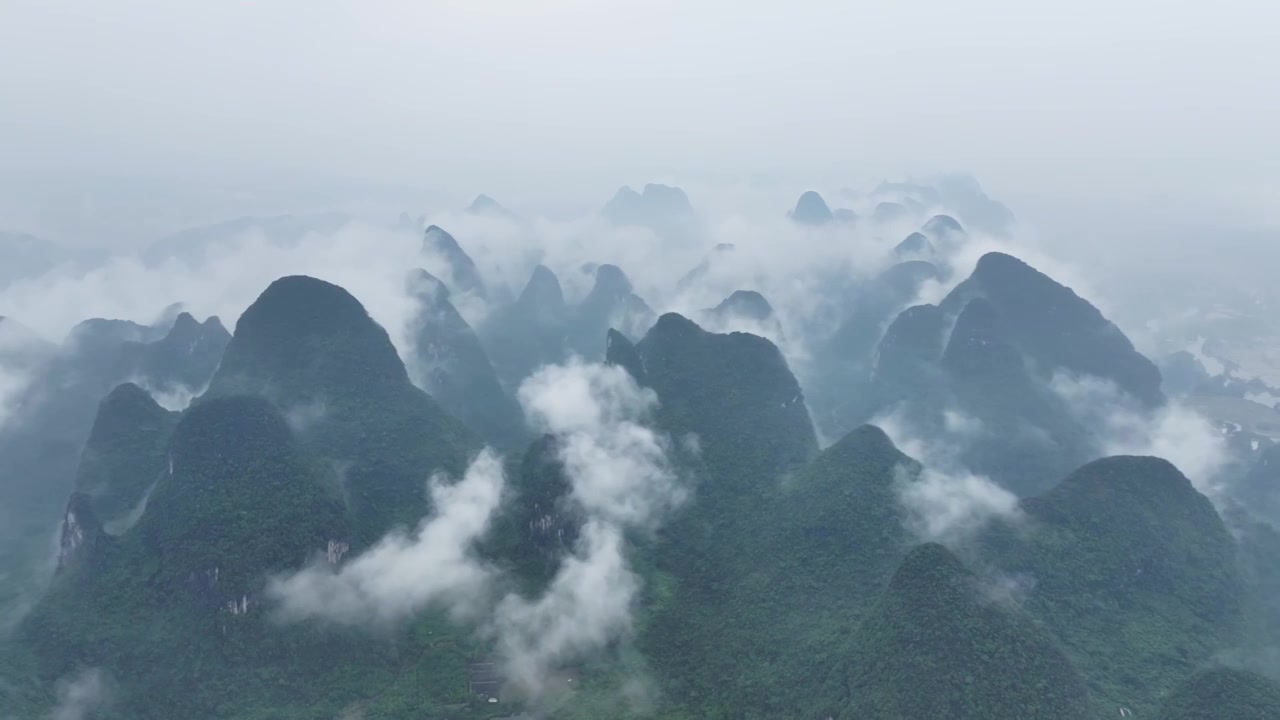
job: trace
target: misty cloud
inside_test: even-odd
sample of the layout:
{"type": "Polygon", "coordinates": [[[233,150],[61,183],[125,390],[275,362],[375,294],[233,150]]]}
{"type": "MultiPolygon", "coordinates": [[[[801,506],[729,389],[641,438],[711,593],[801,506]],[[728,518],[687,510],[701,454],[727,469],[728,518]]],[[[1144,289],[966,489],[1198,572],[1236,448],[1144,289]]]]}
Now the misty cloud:
{"type": "Polygon", "coordinates": [[[21,396],[28,386],[31,379],[28,373],[12,370],[0,366],[0,429],[4,428],[11,416],[16,411],[21,396]]]}
{"type": "Polygon", "coordinates": [[[207,388],[207,382],[203,387],[193,388],[186,385],[176,383],[163,387],[154,387],[144,378],[135,375],[127,381],[137,385],[147,392],[157,404],[166,410],[173,412],[179,412],[185,410],[190,404],[193,399],[203,394],[207,388]]]}
{"type": "Polygon", "coordinates": [[[632,627],[632,606],[640,587],[640,580],[630,569],[625,553],[625,543],[619,527],[591,519],[585,525],[573,554],[566,558],[546,591],[534,600],[510,594],[498,603],[490,630],[497,636],[497,647],[507,678],[523,694],[536,700],[554,688],[551,684],[554,670],[566,661],[601,650],[614,640],[629,633],[632,627]]]}
{"type": "Polygon", "coordinates": [[[336,570],[319,562],[295,574],[274,579],[266,590],[269,597],[278,603],[281,619],[292,621],[317,618],[341,624],[382,624],[400,621],[429,606],[444,606],[460,616],[467,616],[474,600],[485,595],[493,573],[474,555],[474,545],[484,535],[499,504],[505,481],[500,457],[486,449],[471,464],[460,481],[448,485],[442,476],[434,476],[428,485],[435,510],[412,535],[396,531],[336,570]]]}
{"type": "Polygon", "coordinates": [[[572,485],[573,498],[591,518],[612,526],[645,528],[661,518],[663,514],[684,501],[688,492],[669,460],[670,440],[642,424],[658,403],[654,391],[639,387],[627,372],[619,367],[594,364],[571,363],[567,365],[544,367],[524,382],[517,395],[533,426],[560,439],[559,454],[572,485]]]}
{"type": "Polygon", "coordinates": [[[90,668],[82,671],[73,677],[59,681],[56,689],[57,703],[49,715],[49,720],[85,720],[93,716],[96,710],[104,708],[110,701],[110,689],[108,680],[103,671],[97,668],[90,668]]]}
{"type": "Polygon", "coordinates": [[[1223,437],[1205,418],[1175,399],[1151,411],[1142,409],[1109,382],[1093,377],[1077,377],[1059,372],[1051,382],[1051,387],[1086,425],[1094,430],[1100,456],[1121,455],[1150,455],[1168,460],[1190,479],[1199,491],[1217,503],[1223,490],[1220,474],[1229,461],[1229,450],[1223,437]]]}
{"type": "Polygon", "coordinates": [[[650,531],[687,498],[690,491],[670,458],[671,440],[644,425],[658,402],[654,392],[640,387],[623,368],[574,362],[566,365],[544,367],[524,382],[517,394],[533,426],[557,437],[556,448],[571,486],[570,500],[581,512],[585,520],[577,544],[563,561],[545,591],[534,598],[502,591],[503,578],[474,554],[474,545],[483,538],[502,502],[505,482],[501,460],[488,449],[479,455],[459,482],[449,485],[437,476],[430,485],[435,510],[412,535],[397,531],[336,569],[318,562],[294,574],[273,579],[267,592],[284,622],[314,618],[347,625],[378,625],[402,620],[428,607],[444,607],[492,640],[508,679],[523,695],[538,701],[552,688],[556,671],[570,659],[600,651],[629,635],[640,579],[628,565],[627,534],[650,531]]]}
{"type": "Polygon", "coordinates": [[[954,411],[947,411],[944,416],[945,433],[937,437],[923,438],[900,415],[892,414],[872,421],[882,428],[900,450],[920,463],[921,468],[899,466],[895,471],[894,482],[899,501],[905,512],[904,527],[921,541],[934,541],[954,546],[962,544],[997,518],[1016,522],[1021,517],[1017,497],[988,478],[969,471],[958,460],[961,448],[984,429],[979,420],[954,411]]]}
{"type": "Polygon", "coordinates": [[[671,440],[643,425],[658,402],[652,390],[639,387],[623,368],[594,364],[573,363],[542,368],[522,385],[518,396],[533,424],[558,438],[558,453],[572,487],[572,498],[587,517],[573,554],[564,559],[547,591],[537,599],[509,595],[498,604],[493,626],[509,677],[522,692],[536,698],[551,689],[548,682],[558,664],[575,655],[603,649],[609,642],[626,636],[631,628],[633,607],[641,582],[631,570],[626,557],[625,538],[629,531],[651,529],[688,497],[688,490],[670,458],[671,440]]]}
{"type": "Polygon", "coordinates": [[[997,485],[988,478],[965,471],[942,471],[927,466],[917,475],[899,466],[894,477],[899,499],[907,513],[905,526],[922,541],[933,541],[951,545],[962,543],[984,528],[994,518],[1015,518],[1019,514],[1017,497],[997,485]]]}

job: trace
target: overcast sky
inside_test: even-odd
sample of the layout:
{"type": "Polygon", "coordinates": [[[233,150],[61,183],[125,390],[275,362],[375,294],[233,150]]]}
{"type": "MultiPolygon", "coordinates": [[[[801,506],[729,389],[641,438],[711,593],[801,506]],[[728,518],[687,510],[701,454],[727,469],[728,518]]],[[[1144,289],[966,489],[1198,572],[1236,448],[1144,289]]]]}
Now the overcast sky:
{"type": "Polygon", "coordinates": [[[220,2],[0,0],[0,228],[70,234],[75,242],[115,242],[122,228],[162,228],[202,214],[215,217],[373,199],[426,203],[490,192],[515,205],[599,205],[620,184],[659,179],[690,185],[754,181],[828,189],[906,175],[968,169],[1017,210],[1102,203],[1177,214],[1195,207],[1229,208],[1249,222],[1279,222],[1280,124],[1280,8],[1262,0],[1077,0],[1051,3],[1020,0],[883,0],[879,2],[718,0],[293,0],[220,2]]]}

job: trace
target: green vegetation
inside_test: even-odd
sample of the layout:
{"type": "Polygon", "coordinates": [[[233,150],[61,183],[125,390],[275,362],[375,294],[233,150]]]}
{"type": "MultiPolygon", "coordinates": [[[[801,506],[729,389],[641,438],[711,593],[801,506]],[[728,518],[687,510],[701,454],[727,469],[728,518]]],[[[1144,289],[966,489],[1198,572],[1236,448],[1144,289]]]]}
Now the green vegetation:
{"type": "Polygon", "coordinates": [[[1072,291],[1013,256],[993,251],[983,256],[970,277],[955,288],[940,305],[948,315],[955,316],[975,297],[986,298],[1000,315],[1000,321],[1019,348],[1045,373],[1061,370],[1110,380],[1133,397],[1151,406],[1163,401],[1159,371],[1151,361],[1136,351],[1126,336],[1095,307],[1072,291]]]}
{"type": "Polygon", "coordinates": [[[1275,720],[1280,717],[1280,685],[1256,673],[1228,668],[1214,668],[1197,673],[1176,689],[1166,700],[1155,717],[1156,720],[1275,720]]]}
{"type": "Polygon", "coordinates": [[[509,463],[508,477],[512,479],[505,510],[496,520],[485,549],[486,557],[511,569],[523,585],[522,589],[531,595],[544,589],[559,567],[561,560],[572,548],[577,539],[583,519],[570,498],[572,488],[558,455],[557,442],[553,436],[547,435],[532,443],[518,463],[509,463]]]}
{"type": "Polygon", "coordinates": [[[898,452],[882,431],[869,426],[858,429],[790,476],[772,478],[754,505],[714,529],[716,542],[699,546],[694,531],[707,527],[678,525],[665,538],[667,545],[659,550],[658,569],[648,578],[651,610],[640,643],[664,682],[664,690],[689,711],[713,717],[802,717],[818,698],[827,697],[823,684],[836,661],[854,652],[852,633],[880,593],[908,546],[893,494],[894,468],[910,461],[898,452]]]}
{"type": "Polygon", "coordinates": [[[1085,683],[1049,634],[1019,608],[985,595],[977,578],[950,552],[936,543],[916,547],[903,562],[874,611],[858,631],[858,655],[851,659],[845,688],[829,715],[852,720],[895,720],[899,718],[948,718],[954,720],[1000,718],[1084,720],[1093,716],[1085,683]]]}
{"type": "Polygon", "coordinates": [[[123,518],[139,503],[167,466],[167,449],[170,435],[177,423],[178,414],[164,410],[142,389],[130,382],[116,387],[102,401],[81,458],[76,480],[77,490],[92,496],[95,513],[107,523],[123,518]]]}
{"type": "Polygon", "coordinates": [[[437,470],[459,475],[481,443],[468,429],[412,384],[385,330],[372,320],[358,301],[340,287],[312,278],[297,276],[277,280],[242,314],[223,360],[204,397],[245,394],[268,398],[298,426],[301,441],[311,452],[332,462],[340,473],[345,500],[352,515],[354,547],[374,542],[395,525],[414,526],[429,510],[425,489],[426,479],[437,470]]]}
{"type": "Polygon", "coordinates": [[[268,576],[325,556],[330,541],[344,541],[349,528],[332,476],[307,459],[280,414],[260,398],[230,397],[205,401],[185,415],[170,444],[175,470],[162,478],[140,523],[121,537],[105,536],[82,516],[85,534],[97,540],[81,544],[44,601],[22,626],[18,635],[33,656],[34,676],[48,683],[86,667],[106,667],[122,689],[107,717],[134,718],[210,717],[261,718],[333,717],[354,703],[366,708],[366,717],[400,717],[392,710],[466,701],[464,667],[471,648],[454,637],[447,623],[429,617],[380,637],[308,624],[288,626],[274,622],[260,595],[268,576]]]}
{"type": "Polygon", "coordinates": [[[1111,457],[1084,466],[1043,496],[1023,501],[1028,527],[992,533],[988,547],[996,564],[1006,572],[1034,577],[1035,587],[1026,600],[1026,608],[1054,632],[1088,680],[1093,697],[1103,708],[1125,708],[1135,713],[1149,712],[1161,696],[1217,651],[1236,642],[1241,628],[1243,587],[1236,560],[1236,545],[1212,505],[1176,468],[1162,459],[1146,457],[1111,457]]]}
{"type": "Polygon", "coordinates": [[[635,348],[646,372],[645,383],[657,392],[660,402],[658,424],[676,437],[694,434],[700,443],[704,462],[719,480],[699,488],[702,495],[722,493],[748,496],[758,489],[747,486],[749,477],[772,483],[772,475],[803,464],[817,454],[817,442],[801,389],[778,349],[769,340],[745,333],[717,334],[706,332],[691,321],[675,313],[664,314],[635,348]]]}
{"type": "MultiPolygon", "coordinates": [[[[899,486],[920,468],[875,427],[860,426],[820,453],[801,389],[776,346],[752,334],[712,334],[671,313],[635,345],[617,331],[604,335],[608,358],[658,395],[654,422],[671,436],[674,459],[692,478],[694,497],[660,528],[628,538],[630,564],[642,581],[633,632],[591,657],[567,659],[576,690],[564,693],[554,718],[776,718],[1037,718],[1152,717],[1163,702],[1166,720],[1193,718],[1206,707],[1249,713],[1220,717],[1275,717],[1274,688],[1254,676],[1213,671],[1181,684],[1220,651],[1240,647],[1242,629],[1264,638],[1279,535],[1262,525],[1248,526],[1237,544],[1210,503],[1171,464],[1154,458],[1113,457],[1081,467],[1047,492],[1022,502],[1023,521],[995,526],[957,556],[937,545],[919,546],[904,528],[899,486]],[[620,699],[640,696],[655,704],[648,711],[620,699]],[[1029,580],[1007,593],[1008,578],[1029,580]]],[[[311,278],[285,278],[270,286],[242,317],[207,394],[180,416],[164,412],[137,386],[120,386],[104,400],[81,463],[80,488],[65,508],[61,567],[49,592],[0,650],[0,712],[41,718],[55,701],[57,682],[91,666],[108,670],[118,691],[102,718],[486,718],[520,709],[475,702],[468,689],[469,664],[489,656],[491,640],[432,612],[378,631],[278,621],[263,593],[272,575],[363,550],[393,527],[414,525],[429,511],[424,482],[437,468],[458,474],[480,445],[476,436],[412,383],[385,333],[343,289],[311,278]],[[128,509],[155,484],[138,524],[112,535],[99,523],[128,509]]],[[[944,353],[945,313],[931,305],[904,313],[887,334],[876,377],[904,391],[916,377],[928,379],[920,404],[958,399],[987,419],[1027,417],[1033,368],[997,302],[971,298],[944,353]]],[[[509,490],[480,553],[526,594],[543,590],[576,540],[581,522],[552,437],[507,457],[509,490]]],[[[535,273],[524,309],[555,306],[559,285],[535,273]]],[[[461,317],[423,326],[427,341],[457,344],[461,317]]],[[[1053,480],[1037,474],[1026,488],[1053,480]]]]}

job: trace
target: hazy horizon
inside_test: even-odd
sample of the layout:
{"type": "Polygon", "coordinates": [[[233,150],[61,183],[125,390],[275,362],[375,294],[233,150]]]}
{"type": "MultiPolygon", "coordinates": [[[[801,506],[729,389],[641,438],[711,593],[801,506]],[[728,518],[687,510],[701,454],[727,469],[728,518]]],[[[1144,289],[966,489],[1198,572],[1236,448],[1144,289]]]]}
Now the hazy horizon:
{"type": "Polygon", "coordinates": [[[961,5],[929,1],[857,7],[825,3],[628,2],[350,3],[226,3],[196,9],[147,0],[114,3],[112,11],[18,0],[0,11],[0,44],[13,61],[0,64],[0,82],[9,101],[0,120],[0,228],[87,247],[136,247],[173,231],[233,217],[337,208],[427,210],[459,207],[483,191],[520,210],[576,215],[602,205],[620,185],[659,181],[685,186],[697,207],[711,194],[750,186],[782,197],[946,172],[969,172],[1042,232],[1087,214],[1124,227],[1160,223],[1248,228],[1276,226],[1280,146],[1270,140],[1280,115],[1280,61],[1268,35],[1280,11],[1257,3],[1081,3],[1050,8],[989,0],[961,5]]]}

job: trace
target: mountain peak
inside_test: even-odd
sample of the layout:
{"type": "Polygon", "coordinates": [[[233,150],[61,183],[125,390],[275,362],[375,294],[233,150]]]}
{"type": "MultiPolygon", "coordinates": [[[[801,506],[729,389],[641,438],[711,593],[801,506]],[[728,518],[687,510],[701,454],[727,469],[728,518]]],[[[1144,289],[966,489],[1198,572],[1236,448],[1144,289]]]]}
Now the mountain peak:
{"type": "Polygon", "coordinates": [[[963,235],[965,231],[959,222],[949,215],[939,214],[934,216],[926,222],[922,229],[924,233],[930,237],[937,238],[944,238],[951,234],[959,235],[963,235]]]}
{"type": "Polygon", "coordinates": [[[554,309],[558,308],[563,309],[565,303],[560,281],[553,271],[544,265],[539,264],[534,269],[528,281],[517,302],[522,305],[554,309]]]}
{"type": "MultiPolygon", "coordinates": [[[[931,542],[918,545],[909,551],[902,561],[889,586],[889,593],[898,593],[908,596],[929,596],[944,588],[951,591],[956,590],[955,583],[973,578],[972,572],[949,550],[941,544],[931,542]]],[[[934,600],[943,600],[935,596],[934,600]]]]}
{"type": "Polygon", "coordinates": [[[452,235],[434,224],[427,227],[424,233],[423,247],[427,251],[438,255],[448,263],[451,279],[459,292],[469,292],[481,297],[487,297],[487,292],[483,280],[474,262],[452,235]]]}
{"type": "Polygon", "coordinates": [[[491,197],[481,192],[464,211],[471,215],[499,218],[514,218],[515,214],[491,197]]]}
{"type": "Polygon", "coordinates": [[[802,391],[780,350],[766,338],[743,332],[721,334],[708,332],[678,313],[665,313],[635,347],[643,363],[648,385],[657,392],[660,403],[659,414],[676,424],[672,432],[693,432],[701,438],[704,457],[709,463],[720,464],[730,478],[745,464],[757,476],[796,466],[811,459],[817,452],[817,441],[802,391]]]}
{"type": "Polygon", "coordinates": [[[424,270],[410,271],[407,281],[410,293],[417,302],[417,310],[410,323],[413,333],[411,369],[416,383],[425,390],[447,411],[496,447],[509,447],[523,439],[523,415],[517,404],[503,391],[490,359],[475,332],[450,301],[447,287],[424,270]]]}
{"type": "Polygon", "coordinates": [[[799,223],[810,225],[823,225],[831,222],[835,218],[827,204],[820,194],[815,191],[806,191],[799,198],[794,209],[790,214],[791,219],[799,223]]]}
{"type": "Polygon", "coordinates": [[[860,628],[859,655],[852,660],[846,701],[852,706],[846,716],[871,719],[932,718],[977,719],[1015,717],[1073,720],[1092,716],[1086,683],[1051,636],[1020,609],[993,601],[982,594],[977,577],[953,554],[941,545],[929,543],[913,548],[902,561],[877,606],[860,628]]]}
{"type": "Polygon", "coordinates": [[[405,282],[406,292],[421,301],[433,304],[439,302],[449,300],[450,292],[446,284],[422,268],[415,268],[407,273],[405,282]]]}
{"type": "Polygon", "coordinates": [[[911,256],[924,257],[931,257],[935,252],[935,248],[927,236],[920,232],[914,232],[909,235],[894,248],[894,254],[900,257],[907,257],[911,256]]]}
{"type": "Polygon", "coordinates": [[[114,388],[100,403],[76,472],[76,489],[91,498],[95,512],[102,521],[109,524],[126,517],[141,501],[164,467],[168,440],[177,419],[177,413],[166,411],[142,388],[132,383],[124,383],[114,388]]]}
{"type": "Polygon", "coordinates": [[[885,201],[877,204],[873,211],[873,218],[875,222],[882,223],[896,222],[910,217],[911,213],[909,209],[901,203],[885,201]]]}
{"type": "Polygon", "coordinates": [[[609,264],[601,264],[595,270],[595,281],[588,298],[615,298],[624,296],[632,292],[632,285],[629,279],[623,271],[615,265],[609,264]]]}
{"type": "Polygon", "coordinates": [[[675,237],[687,234],[695,223],[696,215],[685,192],[677,187],[651,183],[644,186],[642,193],[638,193],[629,187],[622,187],[604,207],[602,212],[605,218],[616,225],[646,227],[661,235],[675,237]]]}
{"type": "Polygon", "coordinates": [[[200,323],[187,312],[181,312],[174,320],[172,327],[164,337],[147,345],[140,358],[137,374],[158,390],[167,390],[177,386],[193,391],[204,385],[214,373],[230,340],[231,336],[215,315],[200,323]]]}
{"type": "Polygon", "coordinates": [[[747,317],[759,321],[765,321],[774,317],[774,310],[765,297],[757,291],[747,290],[737,290],[713,309],[712,313],[719,316],[737,315],[747,317]]]}
{"type": "Polygon", "coordinates": [[[402,389],[410,385],[407,373],[386,331],[370,317],[361,303],[342,287],[308,276],[289,276],[273,282],[240,317],[208,392],[213,395],[260,394],[290,402],[305,400],[317,395],[346,395],[360,388],[402,389]]]}
{"type": "Polygon", "coordinates": [[[182,310],[175,318],[170,332],[180,334],[197,332],[201,328],[201,324],[188,312],[182,310]]]}
{"type": "Polygon", "coordinates": [[[671,339],[682,338],[691,338],[699,336],[705,332],[695,322],[676,312],[668,312],[661,315],[650,331],[650,335],[671,339]]]}
{"type": "Polygon", "coordinates": [[[605,362],[609,365],[619,366],[626,370],[638,384],[645,384],[645,374],[642,360],[639,355],[634,344],[623,334],[611,328],[606,333],[606,345],[605,362]]]}
{"type": "Polygon", "coordinates": [[[1080,375],[1089,375],[1114,382],[1118,388],[1151,407],[1163,402],[1160,373],[1152,362],[1137,351],[1127,337],[1094,306],[1071,290],[1019,259],[1005,253],[991,252],[982,256],[971,276],[955,288],[940,305],[950,314],[954,314],[974,297],[983,297],[997,310],[1001,324],[1010,338],[1046,373],[1061,369],[1080,375]]]}
{"type": "Polygon", "coordinates": [[[688,210],[692,209],[686,194],[681,188],[657,183],[648,183],[643,187],[642,197],[654,202],[667,206],[673,209],[688,210]]]}

